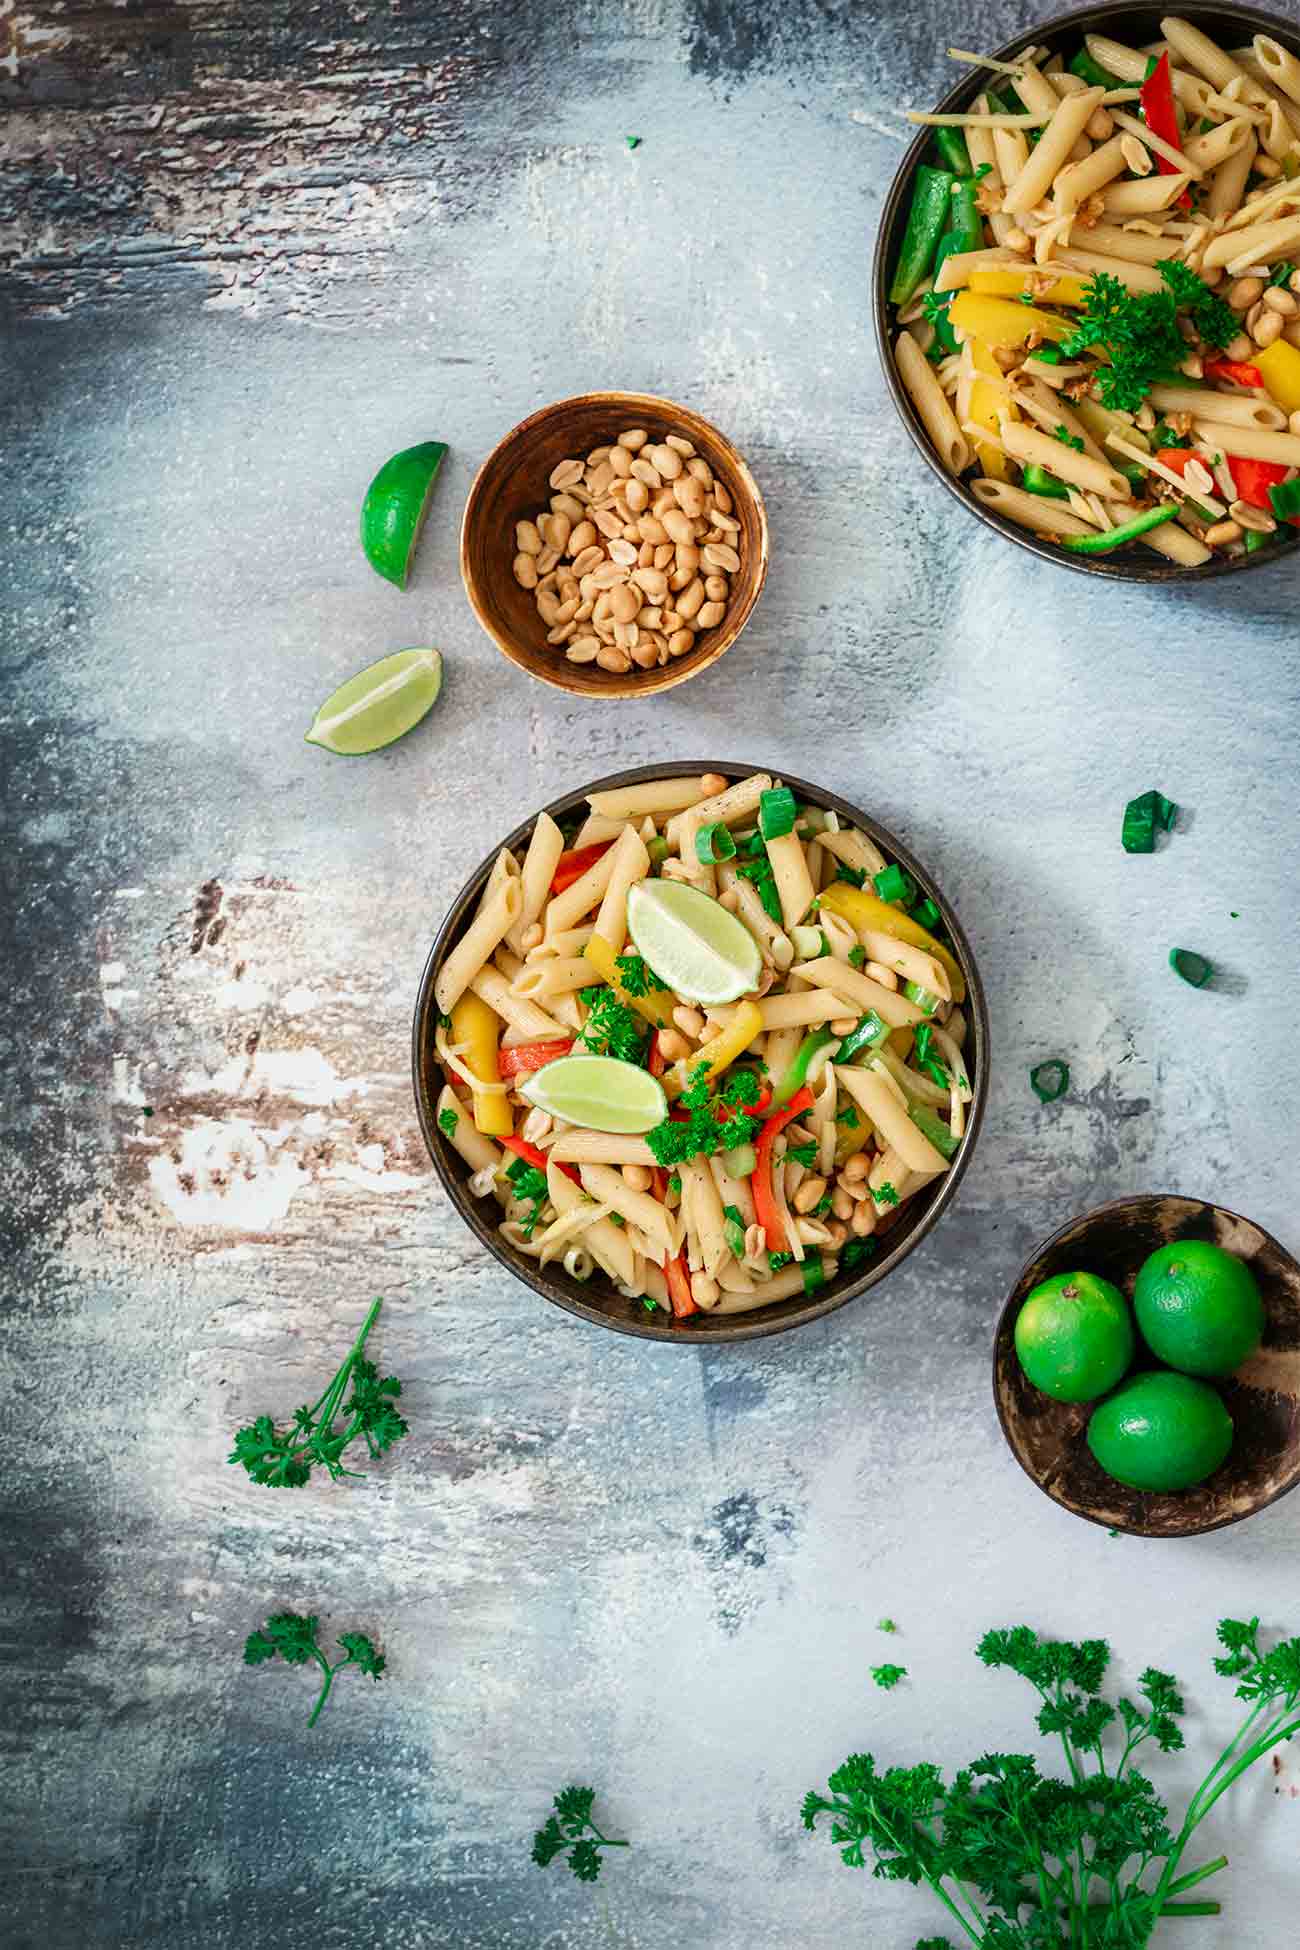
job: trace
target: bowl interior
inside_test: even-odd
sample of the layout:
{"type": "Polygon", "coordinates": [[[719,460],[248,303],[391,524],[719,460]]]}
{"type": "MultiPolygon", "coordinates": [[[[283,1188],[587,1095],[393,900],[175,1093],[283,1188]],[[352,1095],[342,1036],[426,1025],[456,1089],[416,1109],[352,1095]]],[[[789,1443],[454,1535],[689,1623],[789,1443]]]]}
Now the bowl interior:
{"type": "MultiPolygon", "coordinates": [[[[1003,1431],[1018,1462],[1043,1491],[1066,1509],[1103,1526],[1146,1537],[1185,1537],[1240,1520],[1294,1488],[1300,1480],[1300,1263],[1270,1235],[1243,1217],[1216,1205],[1170,1194],[1117,1200],[1070,1222],[1043,1246],[1023,1271],[1001,1313],[994,1350],[994,1395],[1003,1431]],[[1084,1438],[1093,1404],[1060,1404],[1036,1389],[1023,1374],[1013,1346],[1016,1317],[1029,1292],[1043,1280],[1071,1270],[1088,1270],[1110,1280],[1131,1299],[1139,1266],[1157,1247],[1182,1237],[1213,1241],[1248,1262],[1258,1282],[1268,1316],[1264,1342],[1255,1356],[1219,1387],[1236,1425],[1233,1447],[1221,1469],[1200,1486],[1175,1495],[1132,1491],[1106,1475],[1093,1458],[1084,1438]]],[[[1138,1354],[1137,1367],[1159,1364],[1138,1354]]]]}
{"type": "Polygon", "coordinates": [[[470,491],[462,526],[461,565],[467,593],[479,620],[506,656],[532,675],[575,694],[603,698],[646,694],[672,687],[711,665],[730,647],[748,619],[766,578],[769,537],[761,495],[743,458],[722,433],[689,409],[650,395],[606,392],[559,401],[538,411],[507,435],[484,463],[470,491]],[[694,649],[659,669],[619,674],[566,661],[563,645],[550,645],[532,594],[518,584],[513,573],[515,522],[549,510],[550,473],[564,458],[581,458],[632,426],[646,429],[654,443],[675,432],[689,440],[731,496],[733,518],[740,522],[740,569],[731,579],[731,591],[722,623],[702,635],[694,649]]]}
{"type": "MultiPolygon", "coordinates": [[[[535,1261],[514,1252],[496,1229],[498,1210],[493,1202],[473,1199],[468,1190],[469,1169],[436,1130],[436,1105],[443,1075],[433,1056],[436,1015],[432,985],[446,955],[467,924],[500,847],[495,847],[462,890],[435,940],[422,977],[413,1026],[413,1075],[418,1117],[433,1164],[460,1215],[498,1260],[545,1298],[591,1322],[640,1337],[674,1342],[743,1340],[775,1334],[831,1312],[882,1280],[928,1231],[951,1201],[977,1141],[988,1092],[988,1016],[983,988],[967,942],[951,907],[928,873],[895,837],[852,805],[783,771],[781,775],[801,800],[833,811],[865,832],[891,860],[899,861],[938,905],[967,985],[966,1017],[973,1074],[966,1135],[947,1173],[900,1207],[894,1223],[880,1232],[877,1252],[863,1269],[837,1276],[813,1299],[794,1297],[752,1314],[717,1316],[702,1312],[677,1325],[620,1295],[598,1272],[585,1284],[572,1279],[554,1262],[541,1270],[535,1261]]],[[[545,808],[558,822],[586,809],[586,793],[667,777],[715,772],[735,781],[762,768],[725,761],[702,760],[648,766],[605,777],[557,799],[545,808]]],[[[535,822],[531,819],[500,842],[511,849],[524,845],[535,822]]]]}
{"type": "MultiPolygon", "coordinates": [[[[873,271],[873,298],[877,341],[887,384],[898,412],[920,453],[951,494],[974,516],[1021,547],[1073,571],[1122,581],[1149,583],[1201,581],[1271,564],[1300,547],[1300,534],[1259,553],[1238,558],[1219,557],[1197,568],[1184,568],[1142,549],[1110,556],[1082,557],[1035,535],[983,505],[941,465],[897,370],[893,352],[894,329],[886,292],[907,222],[916,170],[925,159],[934,132],[924,128],[908,149],[886,199],[879,228],[873,271]]],[[[997,59],[1008,60],[1032,44],[1070,55],[1077,51],[1086,32],[1102,33],[1131,46],[1160,41],[1162,9],[1129,7],[1121,3],[1082,9],[1027,27],[996,52],[997,59]]],[[[1228,50],[1247,44],[1255,33],[1268,33],[1300,57],[1300,35],[1294,23],[1253,9],[1196,4],[1195,0],[1178,11],[1228,50]]],[[[967,69],[937,107],[937,112],[952,113],[966,109],[993,78],[987,70],[967,69]]]]}

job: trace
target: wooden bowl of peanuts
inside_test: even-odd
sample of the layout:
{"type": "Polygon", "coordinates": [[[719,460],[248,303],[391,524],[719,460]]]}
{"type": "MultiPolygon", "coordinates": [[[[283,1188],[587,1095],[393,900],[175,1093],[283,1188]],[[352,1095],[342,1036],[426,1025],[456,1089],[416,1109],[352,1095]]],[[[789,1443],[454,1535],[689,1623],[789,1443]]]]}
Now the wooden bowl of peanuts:
{"type": "Polygon", "coordinates": [[[483,463],[469,493],[462,525],[460,554],[463,583],[477,618],[504,655],[530,675],[572,694],[599,699],[638,695],[669,689],[715,663],[734,642],[751,615],[766,577],[770,541],[762,498],[743,457],[717,429],[686,407],[643,393],[600,392],[562,400],[539,410],[508,433],[483,463]]]}

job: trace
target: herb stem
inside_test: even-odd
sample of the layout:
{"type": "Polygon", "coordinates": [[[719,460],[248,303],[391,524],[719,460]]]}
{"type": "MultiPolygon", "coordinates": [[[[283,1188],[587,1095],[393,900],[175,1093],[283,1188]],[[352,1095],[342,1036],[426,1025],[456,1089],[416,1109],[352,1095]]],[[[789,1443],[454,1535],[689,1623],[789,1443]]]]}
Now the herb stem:
{"type": "Polygon", "coordinates": [[[1200,1882],[1227,1867],[1229,1858],[1224,1854],[1200,1868],[1181,1877],[1169,1885],[1168,1895],[1176,1896],[1195,1886],[1200,1882]]]}
{"type": "MultiPolygon", "coordinates": [[[[309,1729],[314,1726],[328,1698],[336,1668],[331,1666],[323,1653],[317,1648],[312,1647],[312,1655],[321,1667],[325,1676],[314,1707],[307,1723],[309,1729]]],[[[340,1661],[340,1665],[348,1663],[347,1659],[340,1661]]]]}

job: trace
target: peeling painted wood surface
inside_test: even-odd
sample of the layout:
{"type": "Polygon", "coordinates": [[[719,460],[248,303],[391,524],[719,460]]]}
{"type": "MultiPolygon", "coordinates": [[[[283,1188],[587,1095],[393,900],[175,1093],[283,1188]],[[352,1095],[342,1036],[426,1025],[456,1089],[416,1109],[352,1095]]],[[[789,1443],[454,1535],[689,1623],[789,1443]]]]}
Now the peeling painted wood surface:
{"type": "MultiPolygon", "coordinates": [[[[1015,1687],[975,1678],[969,1649],[985,1627],[1023,1617],[1178,1671],[1201,1710],[1171,1789],[1205,1759],[1229,1712],[1207,1660],[1215,1618],[1240,1607],[1296,1629],[1300,1498],[1220,1535],[1162,1549],[1106,1538],[1038,1498],[1002,1447],[990,1404],[989,1345],[998,1305],[1029,1247],[1071,1212],[1119,1191],[1165,1188],[1224,1199],[1297,1244],[1288,1026],[1296,1018],[1294,757],[1300,702],[1293,571],[1181,596],[1099,588],[1019,557],[959,517],[918,469],[884,396],[865,324],[868,241],[899,147],[896,104],[940,91],[932,16],[922,7],[640,5],[22,6],[1,17],[4,607],[4,1364],[5,1942],[19,1950],[267,1950],[298,1937],[377,1950],[903,1946],[936,1924],[921,1900],[848,1875],[796,1828],[800,1794],[853,1747],[958,1762],[1028,1724],[1015,1687]],[[438,1194],[418,1142],[406,1067],[414,988],[438,916],[490,843],[554,791],[613,767],[699,751],[783,764],[873,806],[935,869],[969,931],[990,988],[999,1076],[980,1149],[953,1214],[873,1300],[788,1339],[709,1353],[633,1346],[554,1314],[485,1259],[438,1194]],[[733,434],[768,494],[775,564],[754,624],[717,670],[658,703],[595,714],[519,679],[475,628],[455,574],[456,521],[477,461],[533,405],[597,383],[677,393],[733,434]],[[407,1378],[412,1437],[365,1481],[276,1498],[224,1467],[237,1423],[315,1394],[378,1292],[383,1362],[407,1378]],[[420,640],[449,660],[437,718],[383,758],[345,764],[301,744],[315,705],[352,668],[420,640]],[[360,493],[387,452],[431,435],[452,443],[411,592],[373,578],[354,543],[360,493]],[[390,1676],[345,1686],[310,1737],[301,1675],[239,1668],[244,1633],[284,1604],[381,1639],[390,1676]],[[528,1840],[555,1786],[592,1777],[633,1850],[590,1892],[528,1864],[528,1840]],[[1130,862],[1116,843],[1123,800],[1154,783],[1191,810],[1157,857],[1130,862]],[[912,1681],[887,1697],[864,1682],[886,1611],[912,1681]],[[1196,995],[1164,968],[1174,940],[1212,955],[1225,985],[1196,995]],[[1027,1090],[1031,1062],[1068,1054],[1075,1088],[1047,1110],[1027,1090]]],[[[1197,1927],[1206,1950],[1263,1950],[1290,1939],[1296,1836],[1295,1764],[1286,1757],[1214,1829],[1234,1859],[1223,1924],[1197,1927]]],[[[979,0],[959,38],[989,46],[1022,16],[979,0]]]]}

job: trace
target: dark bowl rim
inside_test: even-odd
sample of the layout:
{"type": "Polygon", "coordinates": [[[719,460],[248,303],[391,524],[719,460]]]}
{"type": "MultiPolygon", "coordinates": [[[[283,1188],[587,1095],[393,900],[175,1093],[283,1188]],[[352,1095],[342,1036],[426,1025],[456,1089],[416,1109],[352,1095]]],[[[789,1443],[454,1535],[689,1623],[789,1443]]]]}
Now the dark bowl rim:
{"type": "MultiPolygon", "coordinates": [[[[1166,585],[1202,584],[1230,575],[1276,565],[1300,548],[1300,532],[1271,549],[1235,558],[1225,557],[1191,568],[1135,554],[1084,558],[1024,529],[978,502],[963,483],[950,474],[935,454],[896,368],[891,339],[887,286],[892,237],[914,175],[934,134],[930,128],[922,128],[903,156],[882,207],[872,260],[873,318],[878,353],[893,404],[909,436],[930,469],[957,502],[990,529],[1046,561],[1083,575],[1127,583],[1166,585]]],[[[1104,0],[1100,3],[1035,22],[993,51],[995,59],[1008,60],[1036,41],[1055,45],[1056,37],[1098,29],[1144,10],[1123,0],[1104,0]]],[[[1269,33],[1300,57],[1300,28],[1296,23],[1253,7],[1215,6],[1211,0],[1190,0],[1179,10],[1183,16],[1238,20],[1253,32],[1269,33]]],[[[932,112],[959,113],[987,81],[987,72],[973,67],[954,84],[932,112]]]]}
{"type": "Polygon", "coordinates": [[[1067,1219],[1032,1250],[1018,1272],[999,1311],[992,1346],[992,1394],[999,1425],[1008,1450],[1030,1482],[1067,1515],[1106,1530],[1157,1542],[1176,1542],[1203,1535],[1243,1522],[1300,1488],[1300,1466],[1293,1481],[1278,1488],[1243,1510],[1173,1533],[1123,1523],[1113,1524],[1068,1504],[1035,1474],[1013,1440],[998,1383],[999,1356],[1005,1338],[1015,1325],[1010,1315],[1018,1294],[1034,1265],[1081,1225],[1169,1199],[1198,1204],[1227,1219],[1251,1227],[1273,1249],[1300,1272],[1300,1260],[1260,1223],[1214,1200],[1197,1199],[1193,1193],[1166,1191],[1131,1194],[1108,1200],[1067,1219]]]}
{"type": "Polygon", "coordinates": [[[421,1133],[438,1178],[460,1217],[506,1271],[550,1302],[592,1324],[637,1338],[696,1348],[771,1337],[829,1315],[881,1282],[931,1230],[950,1204],[970,1162],[982,1128],[990,1085],[990,1022],[984,986],[969,941],[932,876],[888,829],[837,794],[798,778],[784,767],[767,768],[734,760],[671,760],[617,771],[567,791],[534,812],[498,842],[464,882],[437,931],[420,980],[412,1028],[412,1084],[421,1133]],[[770,1319],[743,1314],[717,1316],[718,1329],[704,1332],[660,1323],[657,1317],[618,1319],[540,1275],[530,1260],[517,1265],[443,1156],[443,1142],[433,1134],[421,1085],[421,1062],[435,974],[502,847],[515,849],[525,841],[543,810],[557,820],[579,808],[591,792],[616,789],[660,778],[716,772],[727,778],[741,778],[769,768],[812,803],[850,819],[911,873],[940,907],[967,985],[966,1010],[981,1058],[974,1080],[966,1132],[952,1166],[910,1229],[860,1276],[803,1305],[778,1301],[774,1306],[793,1305],[793,1311],[770,1319]]]}

